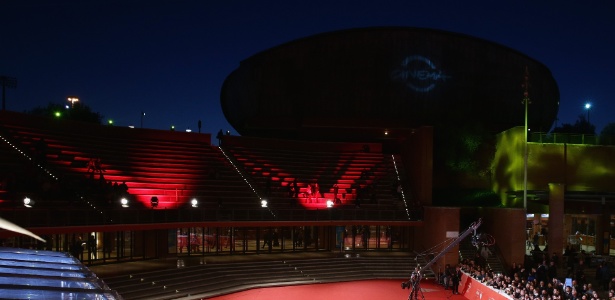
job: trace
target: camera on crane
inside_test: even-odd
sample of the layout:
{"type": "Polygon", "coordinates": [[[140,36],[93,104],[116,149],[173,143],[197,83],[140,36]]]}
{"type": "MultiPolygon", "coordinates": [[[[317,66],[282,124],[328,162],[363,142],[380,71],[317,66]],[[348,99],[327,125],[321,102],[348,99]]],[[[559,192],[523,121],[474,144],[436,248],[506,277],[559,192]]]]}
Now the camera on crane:
{"type": "Polygon", "coordinates": [[[415,285],[420,278],[420,273],[416,272],[414,274],[413,272],[409,280],[401,283],[401,288],[404,289],[411,289],[413,285],[415,285]]]}
{"type": "Polygon", "coordinates": [[[401,288],[404,289],[409,289],[410,287],[410,281],[406,281],[408,282],[402,282],[401,284],[401,288]]]}

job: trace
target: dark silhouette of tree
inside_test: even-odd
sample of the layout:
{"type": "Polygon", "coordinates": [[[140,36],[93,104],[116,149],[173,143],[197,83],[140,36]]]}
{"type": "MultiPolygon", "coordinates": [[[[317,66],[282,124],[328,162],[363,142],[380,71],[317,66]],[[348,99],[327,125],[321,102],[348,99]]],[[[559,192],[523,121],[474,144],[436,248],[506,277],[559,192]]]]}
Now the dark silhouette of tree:
{"type": "Polygon", "coordinates": [[[568,123],[563,123],[559,126],[555,127],[552,131],[552,133],[557,133],[580,134],[595,134],[595,125],[590,124],[586,119],[585,115],[581,114],[573,125],[568,123]]]}
{"type": "Polygon", "coordinates": [[[101,124],[103,117],[100,113],[94,112],[86,105],[76,102],[73,107],[67,108],[63,105],[55,103],[50,103],[45,107],[38,107],[26,112],[26,113],[34,115],[52,118],[60,118],[69,120],[85,122],[92,123],[101,124]]]}
{"type": "Polygon", "coordinates": [[[603,145],[615,145],[615,123],[608,123],[602,130],[600,134],[600,143],[603,145]]]}

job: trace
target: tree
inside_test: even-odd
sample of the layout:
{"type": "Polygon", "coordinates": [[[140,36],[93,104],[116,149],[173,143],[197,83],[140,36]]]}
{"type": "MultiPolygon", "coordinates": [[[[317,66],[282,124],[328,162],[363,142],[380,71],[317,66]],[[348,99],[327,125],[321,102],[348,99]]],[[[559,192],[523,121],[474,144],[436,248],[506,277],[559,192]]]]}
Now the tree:
{"type": "Polygon", "coordinates": [[[555,127],[552,131],[552,133],[557,133],[580,134],[595,134],[595,125],[593,125],[587,121],[585,115],[581,114],[576,121],[574,125],[569,124],[564,122],[561,126],[555,127]]]}
{"type": "Polygon", "coordinates": [[[603,145],[615,145],[615,123],[608,123],[602,130],[600,134],[600,143],[603,145]]]}
{"type": "Polygon", "coordinates": [[[103,116],[98,113],[94,112],[86,105],[82,104],[78,102],[71,107],[67,108],[60,104],[50,102],[46,107],[38,107],[26,112],[26,113],[34,115],[52,118],[58,117],[57,114],[60,114],[60,117],[64,119],[92,123],[101,124],[103,116]]]}

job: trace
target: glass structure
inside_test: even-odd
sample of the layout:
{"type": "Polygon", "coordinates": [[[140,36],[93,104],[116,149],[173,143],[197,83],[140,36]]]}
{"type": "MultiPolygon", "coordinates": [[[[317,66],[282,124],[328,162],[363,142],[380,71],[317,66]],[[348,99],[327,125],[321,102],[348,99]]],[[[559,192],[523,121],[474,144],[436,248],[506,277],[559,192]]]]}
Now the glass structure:
{"type": "Polygon", "coordinates": [[[0,247],[0,298],[5,299],[122,299],[116,291],[112,290],[100,279],[77,259],[66,253],[50,251],[0,247]]]}

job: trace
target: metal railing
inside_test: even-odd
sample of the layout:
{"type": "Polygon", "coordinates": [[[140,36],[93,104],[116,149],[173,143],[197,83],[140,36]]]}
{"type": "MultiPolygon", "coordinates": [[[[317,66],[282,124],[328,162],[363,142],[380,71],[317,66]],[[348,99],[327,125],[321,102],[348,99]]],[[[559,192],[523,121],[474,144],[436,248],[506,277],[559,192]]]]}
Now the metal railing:
{"type": "Polygon", "coordinates": [[[107,209],[101,212],[88,209],[73,209],[65,207],[59,207],[55,209],[33,209],[23,208],[5,209],[1,211],[3,218],[20,226],[28,228],[47,227],[101,226],[110,225],[135,225],[192,222],[214,222],[269,221],[273,222],[280,221],[354,221],[358,220],[381,221],[409,221],[404,211],[369,209],[327,209],[317,210],[291,209],[275,210],[276,219],[272,217],[271,211],[267,209],[211,209],[205,208],[183,209],[133,209],[129,208],[107,209]]]}
{"type": "Polygon", "coordinates": [[[592,134],[583,134],[561,133],[552,133],[536,132],[532,132],[528,137],[528,142],[539,143],[559,143],[572,144],[595,145],[615,145],[615,137],[609,136],[603,136],[592,134]]]}

